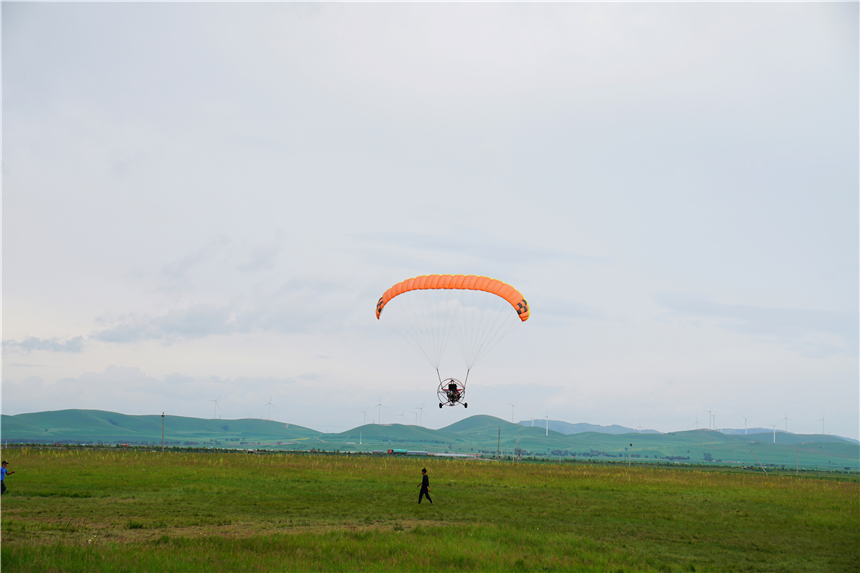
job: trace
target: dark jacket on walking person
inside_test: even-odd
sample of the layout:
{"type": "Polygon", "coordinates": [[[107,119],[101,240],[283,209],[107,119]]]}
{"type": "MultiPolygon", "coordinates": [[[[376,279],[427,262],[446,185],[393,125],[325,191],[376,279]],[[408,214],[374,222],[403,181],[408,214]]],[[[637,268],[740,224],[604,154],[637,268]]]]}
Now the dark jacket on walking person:
{"type": "Polygon", "coordinates": [[[420,504],[425,495],[432,506],[433,502],[429,494],[429,479],[426,468],[422,470],[422,483],[417,487],[420,487],[419,499],[418,503],[420,504]]]}

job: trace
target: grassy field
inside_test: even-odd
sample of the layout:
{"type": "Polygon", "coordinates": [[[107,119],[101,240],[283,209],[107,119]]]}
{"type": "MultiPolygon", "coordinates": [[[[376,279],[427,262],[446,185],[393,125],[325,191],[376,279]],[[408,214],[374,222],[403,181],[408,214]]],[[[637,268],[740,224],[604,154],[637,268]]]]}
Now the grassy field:
{"type": "Polygon", "coordinates": [[[2,452],[16,473],[8,478],[9,491],[2,499],[2,570],[11,571],[396,571],[860,571],[860,485],[857,481],[679,469],[539,463],[519,464],[453,460],[298,454],[245,455],[25,449],[2,452]],[[435,505],[416,504],[421,467],[427,466],[435,505]]]}

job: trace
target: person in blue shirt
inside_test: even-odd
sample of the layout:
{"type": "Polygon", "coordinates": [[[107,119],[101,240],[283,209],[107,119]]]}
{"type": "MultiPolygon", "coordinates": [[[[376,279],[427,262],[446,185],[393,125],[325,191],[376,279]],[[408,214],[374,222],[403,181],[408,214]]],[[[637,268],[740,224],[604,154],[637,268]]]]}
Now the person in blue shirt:
{"type": "Polygon", "coordinates": [[[8,471],[7,466],[8,462],[4,460],[0,464],[0,481],[0,495],[5,494],[7,490],[5,483],[5,479],[7,475],[10,475],[16,473],[13,471],[8,471]]]}

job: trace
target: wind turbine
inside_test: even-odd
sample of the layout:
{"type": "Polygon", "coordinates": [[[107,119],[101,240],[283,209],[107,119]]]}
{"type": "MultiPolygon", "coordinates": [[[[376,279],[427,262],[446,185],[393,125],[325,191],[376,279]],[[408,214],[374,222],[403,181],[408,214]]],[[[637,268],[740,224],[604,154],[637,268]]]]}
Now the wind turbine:
{"type": "Polygon", "coordinates": [[[825,418],[824,414],[822,414],[822,418],[818,421],[821,421],[822,423],[822,435],[826,434],[825,433],[825,418]]]}
{"type": "Polygon", "coordinates": [[[218,399],[219,400],[220,399],[220,395],[214,400],[207,400],[215,403],[213,418],[213,419],[217,418],[218,399]]]}
{"type": "Polygon", "coordinates": [[[271,420],[271,407],[274,406],[271,401],[272,396],[270,396],[270,399],[268,403],[266,404],[265,405],[269,407],[269,420],[271,420]]]}
{"type": "Polygon", "coordinates": [[[367,411],[371,408],[366,409],[358,412],[364,413],[363,414],[364,416],[363,421],[363,425],[366,425],[366,417],[367,411]]]}
{"type": "Polygon", "coordinates": [[[791,420],[788,418],[787,417],[787,413],[785,413],[783,421],[785,422],[785,429],[786,433],[788,433],[787,426],[787,422],[791,420]]]}
{"type": "Polygon", "coordinates": [[[401,418],[401,422],[404,423],[405,419],[405,408],[400,415],[397,415],[401,418]]]}
{"type": "Polygon", "coordinates": [[[547,408],[547,413],[545,417],[544,418],[546,421],[546,435],[548,438],[548,421],[549,419],[548,414],[548,410],[547,408]]]}
{"type": "Polygon", "coordinates": [[[713,413],[709,410],[705,411],[709,414],[709,426],[708,428],[710,431],[711,427],[711,413],[713,413]]]}
{"type": "Polygon", "coordinates": [[[639,424],[636,429],[638,433],[642,434],[641,433],[641,421],[640,419],[639,424]]]}
{"type": "Polygon", "coordinates": [[[776,444],[776,434],[775,427],[776,429],[776,424],[771,424],[773,429],[773,443],[776,444]]]}
{"type": "Polygon", "coordinates": [[[381,425],[381,409],[384,408],[388,409],[387,408],[381,404],[381,397],[380,395],[377,409],[378,407],[378,424],[381,425]]]}
{"type": "Polygon", "coordinates": [[[512,423],[514,423],[514,406],[517,404],[515,403],[507,403],[512,406],[512,423]]]}
{"type": "Polygon", "coordinates": [[[698,426],[699,424],[697,414],[695,417],[695,422],[696,430],[698,430],[698,426]]]}
{"type": "Polygon", "coordinates": [[[751,417],[744,416],[742,415],[745,421],[745,436],[747,433],[747,420],[751,417]]]}
{"type": "Polygon", "coordinates": [[[415,425],[418,426],[418,410],[416,410],[411,412],[415,414],[415,425]]]}
{"type": "Polygon", "coordinates": [[[713,411],[713,430],[717,431],[716,418],[716,411],[713,411]]]}
{"type": "Polygon", "coordinates": [[[424,412],[423,407],[426,403],[426,399],[422,404],[422,406],[417,410],[420,414],[420,417],[419,426],[423,426],[423,416],[424,412]]]}

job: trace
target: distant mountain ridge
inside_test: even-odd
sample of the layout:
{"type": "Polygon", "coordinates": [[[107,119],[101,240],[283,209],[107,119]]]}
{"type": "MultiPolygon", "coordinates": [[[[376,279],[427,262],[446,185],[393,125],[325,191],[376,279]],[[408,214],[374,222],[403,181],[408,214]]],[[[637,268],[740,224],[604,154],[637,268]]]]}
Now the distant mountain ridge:
{"type": "MultiPolygon", "coordinates": [[[[23,437],[40,442],[75,439],[82,441],[94,440],[122,442],[161,434],[162,415],[132,415],[96,410],[81,410],[73,409],[0,416],[0,435],[3,439],[20,441],[23,437]]],[[[231,420],[194,418],[166,415],[164,419],[175,443],[177,438],[190,442],[197,441],[210,434],[221,435],[236,433],[237,441],[241,441],[241,436],[265,435],[287,440],[325,434],[312,429],[276,421],[250,418],[231,420]]],[[[662,433],[652,429],[637,429],[616,425],[605,426],[587,423],[573,423],[557,420],[536,420],[519,421],[516,425],[568,436],[590,432],[612,435],[637,434],[667,435],[678,432],[662,433]]],[[[462,432],[491,420],[491,424],[515,425],[491,416],[477,415],[466,418],[439,430],[434,430],[418,426],[395,424],[382,426],[375,424],[361,426],[373,432],[374,428],[397,427],[404,431],[412,427],[417,433],[436,432],[462,432]]],[[[773,428],[726,429],[709,430],[700,427],[698,431],[714,431],[726,435],[747,435],[774,434],[773,428]]],[[[854,444],[860,444],[860,440],[828,435],[828,437],[854,444]]],[[[776,428],[776,435],[796,435],[776,428]]],[[[360,429],[355,428],[339,434],[348,434],[360,429]]]]}
{"type": "MultiPolygon", "coordinates": [[[[635,429],[618,425],[603,426],[585,423],[571,423],[555,420],[536,420],[526,420],[518,422],[519,425],[546,428],[548,423],[548,429],[566,435],[570,435],[589,432],[617,435],[638,433],[645,434],[665,434],[652,429],[635,429]]],[[[717,430],[711,430],[727,435],[746,435],[769,434],[794,434],[778,428],[774,429],[757,427],[745,429],[721,428],[717,430]]],[[[860,445],[860,441],[841,436],[832,436],[848,442],[860,445]]],[[[700,430],[707,430],[704,428],[696,428],[700,430]]]]}
{"type": "Polygon", "coordinates": [[[802,467],[844,471],[860,471],[860,447],[853,441],[826,435],[799,435],[777,431],[775,444],[772,431],[757,434],[739,435],[703,429],[666,433],[644,430],[640,433],[621,426],[597,426],[544,420],[544,425],[516,424],[488,415],[471,416],[437,430],[415,425],[393,424],[389,425],[367,424],[339,433],[324,433],[308,428],[271,420],[251,419],[202,419],[177,416],[145,415],[134,416],[97,410],[64,410],[0,416],[0,439],[7,443],[92,444],[157,447],[161,445],[163,428],[165,446],[218,449],[283,451],[287,450],[357,452],[399,450],[422,451],[435,455],[468,455],[495,458],[497,453],[541,458],[658,463],[739,464],[752,467],[760,462],[771,467],[802,467]],[[583,429],[588,431],[566,435],[555,428],[567,431],[583,429]]]}
{"type": "Polygon", "coordinates": [[[224,420],[220,419],[203,419],[166,415],[129,415],[97,410],[63,410],[0,416],[0,438],[7,441],[47,443],[56,442],[148,443],[161,440],[163,423],[166,429],[167,445],[194,445],[210,441],[214,435],[237,445],[249,441],[250,437],[265,435],[282,442],[320,434],[320,432],[291,424],[255,419],[224,420]]]}
{"type": "Polygon", "coordinates": [[[586,423],[571,423],[555,420],[535,420],[518,421],[520,425],[546,428],[548,423],[549,430],[558,432],[567,435],[589,432],[592,432],[617,435],[631,433],[656,434],[662,433],[652,429],[643,429],[639,430],[618,425],[613,425],[605,426],[586,423]]]}

